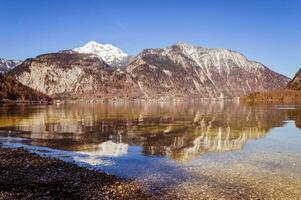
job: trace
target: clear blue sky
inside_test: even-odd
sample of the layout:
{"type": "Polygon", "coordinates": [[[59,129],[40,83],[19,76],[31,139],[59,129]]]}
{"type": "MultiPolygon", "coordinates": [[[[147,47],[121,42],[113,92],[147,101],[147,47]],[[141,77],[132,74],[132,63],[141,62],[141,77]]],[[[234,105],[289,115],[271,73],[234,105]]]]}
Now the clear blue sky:
{"type": "Polygon", "coordinates": [[[219,47],[231,49],[241,52],[250,59],[259,61],[276,71],[291,77],[301,65],[301,0],[180,0],[72,0],[0,0],[0,57],[23,59],[30,57],[34,57],[39,54],[77,47],[91,40],[103,43],[112,43],[131,55],[135,55],[145,48],[152,47],[164,47],[179,41],[184,41],[204,47],[219,47]]]}

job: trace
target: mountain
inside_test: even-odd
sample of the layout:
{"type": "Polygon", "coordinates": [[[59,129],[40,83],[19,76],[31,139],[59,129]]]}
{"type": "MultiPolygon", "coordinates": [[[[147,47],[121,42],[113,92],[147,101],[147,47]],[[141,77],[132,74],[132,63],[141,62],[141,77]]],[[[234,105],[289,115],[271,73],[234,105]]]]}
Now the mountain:
{"type": "Polygon", "coordinates": [[[26,86],[25,86],[13,78],[9,76],[3,75],[0,74],[0,102],[3,101],[9,100],[16,101],[14,100],[29,101],[49,101],[52,99],[51,98],[26,86]]]}
{"type": "Polygon", "coordinates": [[[112,68],[105,62],[97,56],[93,54],[83,54],[71,52],[63,52],[59,53],[53,53],[41,55],[34,58],[29,58],[8,73],[10,74],[23,84],[48,95],[53,97],[60,98],[68,97],[69,98],[87,98],[91,99],[98,98],[133,97],[137,97],[141,94],[139,89],[130,76],[119,69],[112,68]]]}
{"type": "Polygon", "coordinates": [[[288,83],[287,87],[288,89],[297,90],[301,90],[301,67],[299,70],[292,80],[288,83]]]}
{"type": "Polygon", "coordinates": [[[301,102],[301,69],[299,69],[299,70],[292,80],[287,83],[286,87],[275,90],[260,92],[254,92],[247,95],[243,96],[240,98],[242,102],[250,103],[255,104],[300,104],[301,102]]]}
{"type": "Polygon", "coordinates": [[[96,55],[103,60],[108,64],[111,66],[116,67],[122,67],[128,64],[129,56],[120,49],[110,44],[100,44],[94,41],[91,41],[81,47],[73,49],[73,51],[80,53],[96,54],[94,55],[96,55]]]}
{"type": "Polygon", "coordinates": [[[133,60],[125,70],[133,76],[145,96],[153,98],[166,97],[214,98],[225,97],[234,97],[243,95],[253,91],[259,91],[268,90],[285,86],[290,79],[284,76],[272,71],[262,64],[249,60],[240,53],[225,49],[211,49],[198,47],[185,43],[178,43],[167,48],[155,49],[147,49],[143,51],[137,56],[133,60]]]}
{"type": "Polygon", "coordinates": [[[146,98],[150,99],[183,98],[229,98],[241,96],[256,91],[261,91],[284,87],[288,83],[289,79],[284,76],[272,71],[260,63],[249,60],[240,53],[225,49],[211,49],[193,46],[186,43],[178,43],[169,47],[160,49],[148,49],[144,50],[134,58],[127,66],[124,71],[117,67],[110,67],[112,63],[117,63],[127,56],[112,45],[107,46],[98,44],[94,42],[90,42],[81,49],[69,50],[41,55],[34,58],[29,58],[8,73],[23,84],[52,97],[59,98],[74,98],[78,99],[82,98],[91,99],[99,98],[103,99],[120,98],[146,98]],[[100,57],[101,54],[106,60],[106,61],[100,57]],[[87,53],[88,50],[94,53],[87,53]]]}
{"type": "Polygon", "coordinates": [[[12,60],[8,59],[0,58],[0,74],[2,74],[6,73],[10,70],[14,68],[16,66],[22,62],[18,60],[12,60]]]}

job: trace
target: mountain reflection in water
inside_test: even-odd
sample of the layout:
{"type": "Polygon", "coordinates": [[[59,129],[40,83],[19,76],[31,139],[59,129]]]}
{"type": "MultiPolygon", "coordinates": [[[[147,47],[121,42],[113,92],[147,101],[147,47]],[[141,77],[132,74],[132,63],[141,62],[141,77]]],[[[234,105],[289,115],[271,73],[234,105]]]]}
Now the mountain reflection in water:
{"type": "Polygon", "coordinates": [[[301,119],[299,109],[278,109],[278,107],[254,106],[241,105],[233,103],[105,103],[101,104],[81,104],[51,105],[5,105],[0,108],[0,122],[1,136],[15,136],[31,139],[26,142],[32,145],[45,146],[65,150],[89,152],[95,155],[104,156],[121,156],[127,154],[128,145],[141,146],[143,155],[164,156],[180,161],[188,161],[201,154],[208,152],[222,152],[242,149],[248,140],[262,138],[270,128],[281,126],[284,120],[293,119],[300,124],[301,119]]]}

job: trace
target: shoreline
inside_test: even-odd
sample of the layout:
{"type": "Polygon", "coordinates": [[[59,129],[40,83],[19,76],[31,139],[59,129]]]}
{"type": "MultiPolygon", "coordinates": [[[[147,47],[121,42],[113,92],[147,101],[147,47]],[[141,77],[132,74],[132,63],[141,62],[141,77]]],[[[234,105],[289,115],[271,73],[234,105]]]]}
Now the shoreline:
{"type": "Polygon", "coordinates": [[[0,199],[84,199],[139,199],[143,200],[148,199],[156,199],[143,193],[140,186],[135,181],[118,178],[118,177],[101,172],[84,168],[79,166],[56,159],[47,157],[48,158],[42,157],[34,153],[30,153],[22,148],[5,148],[0,145],[0,199]]]}
{"type": "Polygon", "coordinates": [[[191,102],[239,102],[239,98],[231,98],[233,99],[227,98],[179,98],[157,99],[143,99],[145,98],[137,99],[125,99],[122,98],[118,99],[87,99],[67,100],[63,100],[41,101],[22,101],[4,100],[0,100],[0,105],[50,105],[71,104],[89,104],[108,103],[170,103],[191,102]]]}

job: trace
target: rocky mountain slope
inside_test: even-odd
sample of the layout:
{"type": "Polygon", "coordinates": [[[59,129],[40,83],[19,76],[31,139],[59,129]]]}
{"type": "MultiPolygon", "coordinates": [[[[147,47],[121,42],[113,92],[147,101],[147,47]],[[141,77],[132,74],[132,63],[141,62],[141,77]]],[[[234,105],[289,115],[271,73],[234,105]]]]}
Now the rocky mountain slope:
{"type": "Polygon", "coordinates": [[[288,83],[286,87],[275,90],[260,92],[253,92],[240,98],[242,102],[257,104],[300,104],[301,102],[301,69],[299,69],[299,70],[293,79],[288,83]]]}
{"type": "Polygon", "coordinates": [[[129,56],[120,49],[110,44],[100,44],[94,41],[92,41],[86,44],[81,47],[73,49],[73,51],[80,53],[85,53],[94,54],[96,55],[103,60],[108,64],[111,66],[116,67],[123,67],[128,64],[129,58],[129,56]]]}
{"type": "Polygon", "coordinates": [[[42,55],[35,58],[28,59],[14,69],[10,71],[10,74],[23,84],[53,97],[84,98],[150,98],[154,99],[165,98],[229,98],[241,96],[254,91],[261,91],[284,87],[290,79],[284,76],[272,71],[258,62],[250,61],[240,53],[225,49],[211,49],[193,46],[185,43],[178,43],[169,47],[160,49],[146,49],[134,58],[124,71],[120,69],[122,61],[129,57],[120,50],[112,46],[101,45],[95,42],[91,42],[81,48],[42,55]]]}
{"type": "Polygon", "coordinates": [[[0,74],[2,74],[6,73],[10,70],[14,68],[16,66],[22,62],[18,60],[12,60],[8,59],[0,58],[0,74]]]}
{"type": "Polygon", "coordinates": [[[240,53],[225,49],[209,49],[190,45],[186,43],[177,43],[176,45],[161,49],[147,49],[140,53],[127,68],[126,71],[134,77],[145,96],[158,98],[163,96],[180,97],[203,97],[208,98],[231,97],[239,96],[254,91],[268,90],[285,86],[290,79],[284,76],[272,71],[258,62],[250,61],[240,53]]]}
{"type": "Polygon", "coordinates": [[[288,84],[287,88],[289,89],[296,90],[301,90],[301,68],[300,68],[296,75],[294,77],[288,84]]]}
{"type": "Polygon", "coordinates": [[[2,101],[9,100],[16,101],[14,100],[27,101],[49,101],[52,99],[51,98],[26,86],[25,86],[13,78],[9,76],[3,75],[0,74],[0,102],[2,101]]]}
{"type": "Polygon", "coordinates": [[[62,98],[66,97],[73,98],[113,98],[122,96],[123,97],[136,97],[140,95],[139,89],[132,79],[129,74],[124,73],[118,69],[113,69],[101,59],[93,54],[82,54],[70,52],[61,52],[42,55],[35,58],[28,59],[8,73],[13,76],[23,84],[53,97],[58,97],[62,98]]]}

